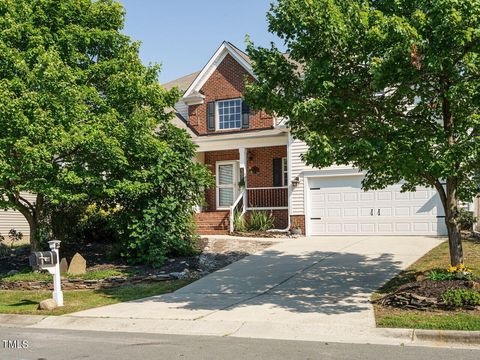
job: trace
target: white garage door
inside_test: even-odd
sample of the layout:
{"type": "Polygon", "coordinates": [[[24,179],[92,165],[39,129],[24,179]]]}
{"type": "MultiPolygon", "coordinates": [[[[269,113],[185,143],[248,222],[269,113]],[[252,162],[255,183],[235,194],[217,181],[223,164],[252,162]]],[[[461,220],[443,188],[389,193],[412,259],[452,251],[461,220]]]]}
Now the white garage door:
{"type": "Polygon", "coordinates": [[[423,188],[417,188],[416,192],[401,193],[399,184],[382,190],[364,192],[361,188],[362,176],[346,176],[341,177],[312,178],[308,179],[307,219],[309,235],[361,235],[365,234],[380,235],[446,235],[446,228],[444,222],[444,214],[440,199],[435,189],[423,188]]]}

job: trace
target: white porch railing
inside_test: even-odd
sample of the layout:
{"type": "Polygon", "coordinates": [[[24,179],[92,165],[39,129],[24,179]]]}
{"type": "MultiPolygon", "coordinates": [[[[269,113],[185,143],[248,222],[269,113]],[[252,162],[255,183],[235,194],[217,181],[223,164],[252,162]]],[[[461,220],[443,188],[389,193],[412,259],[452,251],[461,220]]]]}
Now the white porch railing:
{"type": "Polygon", "coordinates": [[[244,203],[245,191],[247,190],[243,190],[239,195],[233,204],[230,208],[230,216],[229,227],[230,233],[234,233],[234,221],[235,211],[240,211],[239,209],[241,205],[241,211],[243,215],[246,211],[246,208],[244,203]]]}
{"type": "Polygon", "coordinates": [[[288,209],[288,189],[287,185],[282,187],[270,187],[248,188],[246,189],[247,193],[247,199],[246,210],[267,210],[288,209]]]}

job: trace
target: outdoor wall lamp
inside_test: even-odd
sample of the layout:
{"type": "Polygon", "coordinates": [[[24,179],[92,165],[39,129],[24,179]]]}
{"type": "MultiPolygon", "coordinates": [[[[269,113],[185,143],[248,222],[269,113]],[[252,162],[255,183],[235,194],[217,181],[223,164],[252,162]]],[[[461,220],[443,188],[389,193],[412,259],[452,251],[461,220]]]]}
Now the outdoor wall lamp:
{"type": "Polygon", "coordinates": [[[291,183],[293,187],[297,187],[300,181],[299,177],[298,176],[294,178],[291,182],[291,183]]]}

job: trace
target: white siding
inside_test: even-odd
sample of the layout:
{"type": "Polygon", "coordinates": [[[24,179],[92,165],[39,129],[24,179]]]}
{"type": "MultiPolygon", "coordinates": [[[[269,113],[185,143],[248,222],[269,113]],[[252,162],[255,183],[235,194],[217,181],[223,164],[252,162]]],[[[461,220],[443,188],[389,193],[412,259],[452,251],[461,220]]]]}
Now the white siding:
{"type": "MultiPolygon", "coordinates": [[[[16,210],[10,209],[6,211],[0,210],[0,234],[7,238],[10,230],[14,229],[23,233],[24,236],[30,236],[28,223],[22,214],[16,210]]],[[[30,202],[35,202],[35,195],[29,194],[21,194],[30,202]]]]}
{"type": "Polygon", "coordinates": [[[291,167],[291,180],[293,180],[297,177],[299,178],[299,182],[297,186],[292,188],[291,199],[291,215],[304,215],[304,171],[310,171],[314,169],[306,165],[301,159],[301,155],[307,151],[308,147],[303,141],[297,140],[293,140],[290,145],[291,167]]]}
{"type": "Polygon", "coordinates": [[[181,114],[184,119],[187,120],[188,120],[188,106],[182,101],[178,101],[175,106],[175,110],[180,114],[181,114]]]}

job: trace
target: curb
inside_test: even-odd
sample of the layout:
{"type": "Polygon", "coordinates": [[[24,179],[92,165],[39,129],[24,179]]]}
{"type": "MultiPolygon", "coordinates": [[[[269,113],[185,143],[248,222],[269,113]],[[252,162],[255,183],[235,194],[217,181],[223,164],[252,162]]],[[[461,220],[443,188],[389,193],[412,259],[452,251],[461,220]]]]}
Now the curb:
{"type": "Polygon", "coordinates": [[[441,330],[412,329],[404,328],[375,328],[380,331],[379,335],[389,338],[403,339],[412,344],[416,344],[420,345],[429,343],[430,344],[444,345],[448,344],[452,345],[456,344],[461,345],[480,345],[480,331],[441,330]]]}
{"type": "Polygon", "coordinates": [[[413,329],[413,341],[426,342],[447,343],[452,344],[456,343],[459,344],[480,345],[480,331],[467,331],[445,330],[433,330],[413,329]]]}
{"type": "Polygon", "coordinates": [[[0,314],[0,327],[24,327],[37,324],[48,316],[36,315],[29,315],[7,314],[0,314]]]}
{"type": "MultiPolygon", "coordinates": [[[[480,345],[480,331],[435,330],[414,329],[400,328],[375,328],[376,332],[368,343],[375,344],[375,338],[378,340],[390,338],[402,341],[402,343],[414,345],[463,345],[476,346],[480,345]]],[[[0,314],[0,327],[21,327],[44,328],[41,324],[37,327],[36,325],[47,319],[52,318],[46,323],[60,319],[64,322],[68,323],[78,321],[82,321],[83,318],[55,316],[29,315],[5,314],[0,314]]],[[[172,329],[172,324],[176,324],[178,321],[167,321],[169,326],[162,333],[170,333],[172,329]]],[[[116,323],[115,325],[106,331],[116,331],[116,323]]],[[[99,318],[86,318],[90,321],[99,318]]],[[[191,321],[187,321],[189,328],[191,325],[191,321]]],[[[69,328],[74,331],[75,326],[69,328]]],[[[138,331],[149,333],[152,331],[138,331]]],[[[226,335],[223,331],[221,336],[226,335]]],[[[324,340],[315,340],[319,342],[324,340]]]]}

